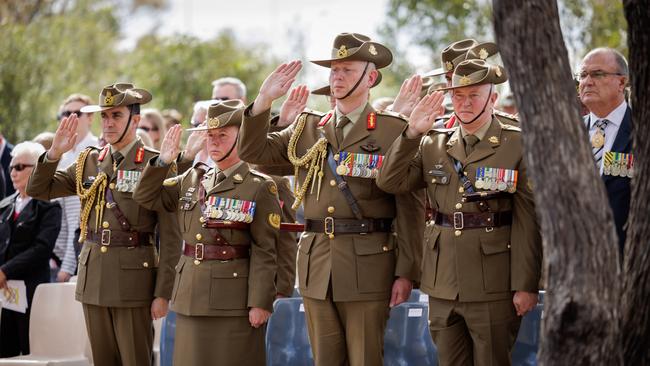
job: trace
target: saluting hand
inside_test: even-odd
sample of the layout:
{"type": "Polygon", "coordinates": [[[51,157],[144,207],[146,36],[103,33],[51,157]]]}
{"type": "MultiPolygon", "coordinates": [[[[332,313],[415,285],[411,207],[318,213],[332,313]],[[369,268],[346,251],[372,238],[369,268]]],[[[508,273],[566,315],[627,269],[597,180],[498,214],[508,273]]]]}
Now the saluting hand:
{"type": "Polygon", "coordinates": [[[301,61],[295,60],[288,63],[284,63],[279,66],[266,78],[261,87],[258,95],[255,101],[251,112],[253,116],[257,115],[262,112],[270,108],[273,101],[286,94],[292,84],[295,80],[296,76],[302,67],[301,61]]]}
{"type": "MultiPolygon", "coordinates": [[[[207,138],[207,131],[194,131],[189,135],[185,149],[185,158],[193,160],[200,151],[205,147],[205,143],[207,138]]],[[[204,123],[199,126],[205,126],[205,121],[204,123]]]]}
{"type": "Polygon", "coordinates": [[[161,144],[159,158],[164,164],[169,164],[177,158],[179,151],[180,147],[180,142],[182,131],[181,125],[177,124],[172,127],[167,131],[163,140],[161,144]]]}
{"type": "Polygon", "coordinates": [[[289,125],[294,122],[296,118],[305,108],[310,93],[305,85],[301,85],[291,90],[289,97],[283,103],[280,110],[279,120],[277,126],[284,127],[289,125]]]}
{"type": "Polygon", "coordinates": [[[51,147],[47,153],[47,158],[51,160],[57,160],[66,152],[73,148],[77,137],[77,132],[78,118],[76,114],[71,114],[70,116],[62,119],[56,131],[51,147]]]}
{"type": "Polygon", "coordinates": [[[392,111],[399,113],[407,117],[409,117],[417,104],[421,100],[420,96],[422,85],[422,78],[416,74],[404,81],[396,98],[393,104],[392,111]]]}
{"type": "Polygon", "coordinates": [[[444,107],[442,103],[444,99],[444,94],[440,91],[436,91],[429,95],[427,95],[417,104],[410,117],[408,127],[406,133],[409,138],[415,138],[421,135],[430,129],[437,118],[443,115],[444,111],[444,107]]]}
{"type": "Polygon", "coordinates": [[[258,328],[268,321],[268,320],[271,315],[271,313],[261,308],[254,307],[249,310],[249,321],[252,327],[258,328]]]}
{"type": "Polygon", "coordinates": [[[523,316],[530,311],[534,309],[538,301],[538,294],[529,292],[521,291],[516,291],[513,297],[513,303],[515,307],[518,316],[523,316]]]}

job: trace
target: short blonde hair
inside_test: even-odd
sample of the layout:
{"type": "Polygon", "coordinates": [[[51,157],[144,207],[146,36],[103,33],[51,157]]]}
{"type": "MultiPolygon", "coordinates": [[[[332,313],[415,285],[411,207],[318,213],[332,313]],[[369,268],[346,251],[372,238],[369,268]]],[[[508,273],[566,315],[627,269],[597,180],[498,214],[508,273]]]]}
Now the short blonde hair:
{"type": "Polygon", "coordinates": [[[39,143],[31,141],[25,141],[14,146],[13,151],[12,149],[11,154],[12,158],[27,156],[30,158],[30,163],[36,164],[40,155],[41,155],[45,152],[45,148],[39,143]]]}

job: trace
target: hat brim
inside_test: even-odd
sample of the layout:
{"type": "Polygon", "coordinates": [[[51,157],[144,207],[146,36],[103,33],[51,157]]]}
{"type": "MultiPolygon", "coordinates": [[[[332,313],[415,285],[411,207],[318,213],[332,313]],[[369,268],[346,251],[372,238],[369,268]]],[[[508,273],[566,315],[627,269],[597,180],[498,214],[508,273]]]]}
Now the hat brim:
{"type": "Polygon", "coordinates": [[[485,75],[482,79],[463,85],[450,86],[441,88],[438,88],[432,91],[444,91],[474,86],[489,84],[497,85],[506,82],[508,79],[506,75],[502,70],[502,76],[491,75],[495,73],[491,71],[485,75]]]}
{"type": "MultiPolygon", "coordinates": [[[[331,90],[329,85],[312,90],[310,94],[318,95],[331,96],[331,90]]],[[[378,85],[382,80],[383,77],[381,73],[377,70],[378,75],[377,78],[371,88],[373,88],[378,85]]]]}
{"type": "Polygon", "coordinates": [[[424,74],[423,77],[430,77],[443,75],[447,73],[448,71],[441,67],[430,71],[424,74]]]}
{"type": "MultiPolygon", "coordinates": [[[[226,120],[222,123],[215,127],[210,127],[208,123],[203,126],[196,127],[187,129],[185,130],[190,132],[197,131],[205,131],[213,129],[217,129],[230,126],[234,126],[239,127],[241,126],[244,110],[245,109],[241,108],[233,112],[228,112],[230,114],[226,120]]],[[[225,114],[216,117],[219,118],[225,114]]]]}
{"type": "Polygon", "coordinates": [[[387,47],[375,42],[366,42],[353,52],[349,53],[347,56],[339,58],[333,58],[321,60],[311,60],[312,63],[325,67],[330,68],[333,61],[365,61],[374,63],[376,68],[379,69],[386,67],[392,63],[393,56],[391,52],[387,47]],[[374,46],[375,52],[377,54],[370,53],[370,46],[374,46]]]}
{"type": "Polygon", "coordinates": [[[135,104],[146,104],[152,100],[152,94],[146,90],[142,89],[135,88],[127,90],[123,95],[123,96],[119,102],[113,105],[90,105],[82,107],[80,110],[83,113],[90,113],[108,110],[114,108],[125,106],[129,106],[135,104]],[[138,97],[134,94],[139,94],[139,97],[138,97]]]}

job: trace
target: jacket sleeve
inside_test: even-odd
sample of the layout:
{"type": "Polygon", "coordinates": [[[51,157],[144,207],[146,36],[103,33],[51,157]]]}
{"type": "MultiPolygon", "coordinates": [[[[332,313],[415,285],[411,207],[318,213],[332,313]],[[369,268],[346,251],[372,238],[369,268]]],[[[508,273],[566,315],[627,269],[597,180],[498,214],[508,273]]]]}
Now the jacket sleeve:
{"type": "Polygon", "coordinates": [[[46,161],[45,156],[47,151],[40,156],[36,165],[30,177],[26,190],[27,194],[33,198],[44,200],[66,196],[76,195],[76,185],[75,180],[76,162],[72,164],[65,170],[57,170],[58,161],[46,161]]]}
{"type": "Polygon", "coordinates": [[[185,175],[170,177],[170,166],[161,167],[156,165],[157,157],[153,157],[147,164],[133,193],[133,199],[139,204],[148,209],[158,211],[176,212],[178,208],[179,192],[181,181],[185,175]]]}
{"type": "Polygon", "coordinates": [[[252,164],[275,165],[285,165],[289,163],[287,149],[289,141],[294,129],[294,124],[279,132],[268,133],[269,127],[270,110],[263,112],[256,116],[250,116],[251,104],[246,110],[244,114],[244,119],[240,129],[240,135],[237,143],[238,153],[240,158],[245,161],[252,164]]]}
{"type": "Polygon", "coordinates": [[[379,172],[376,182],[379,188],[387,192],[395,194],[403,193],[427,187],[423,179],[422,170],[422,157],[421,153],[422,149],[418,149],[423,139],[418,138],[414,139],[407,138],[403,133],[397,137],[386,154],[383,164],[379,172]]]}

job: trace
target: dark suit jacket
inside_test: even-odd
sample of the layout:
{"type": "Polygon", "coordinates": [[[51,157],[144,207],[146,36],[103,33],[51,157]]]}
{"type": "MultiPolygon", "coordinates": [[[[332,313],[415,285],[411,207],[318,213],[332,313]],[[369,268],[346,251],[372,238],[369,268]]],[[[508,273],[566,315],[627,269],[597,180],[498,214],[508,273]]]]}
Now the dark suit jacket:
{"type": "MultiPolygon", "coordinates": [[[[626,238],[626,230],[625,225],[627,221],[629,212],[630,204],[631,190],[630,183],[631,179],[627,177],[623,177],[603,175],[602,178],[605,185],[610,205],[613,212],[616,229],[619,240],[619,248],[622,254],[626,238]]],[[[632,120],[631,109],[628,107],[618,131],[611,149],[612,152],[632,153],[632,120]]],[[[588,115],[584,120],[588,127],[588,115]]]]}
{"type": "Polygon", "coordinates": [[[11,156],[10,154],[13,149],[13,145],[8,142],[6,142],[4,149],[0,153],[0,163],[4,172],[5,184],[4,190],[6,196],[12,195],[15,191],[13,184],[10,178],[10,174],[9,167],[11,160],[11,156]]]}
{"type": "Polygon", "coordinates": [[[16,199],[18,192],[0,201],[0,268],[5,274],[8,280],[25,280],[28,301],[30,305],[36,286],[41,283],[49,282],[49,261],[61,224],[61,206],[55,202],[49,202],[32,199],[20,213],[16,220],[13,219],[16,199]]]}

